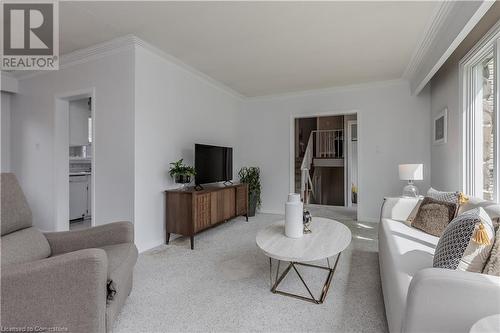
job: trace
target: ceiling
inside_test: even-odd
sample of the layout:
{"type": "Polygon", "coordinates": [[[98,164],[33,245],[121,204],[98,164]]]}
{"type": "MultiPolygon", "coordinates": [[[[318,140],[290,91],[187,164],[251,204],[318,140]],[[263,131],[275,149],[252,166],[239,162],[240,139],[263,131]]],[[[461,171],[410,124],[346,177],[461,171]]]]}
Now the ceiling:
{"type": "Polygon", "coordinates": [[[245,96],[251,97],[401,78],[439,3],[424,1],[412,2],[203,2],[83,2],[60,2],[60,49],[62,54],[128,34],[133,34],[245,96]]]}

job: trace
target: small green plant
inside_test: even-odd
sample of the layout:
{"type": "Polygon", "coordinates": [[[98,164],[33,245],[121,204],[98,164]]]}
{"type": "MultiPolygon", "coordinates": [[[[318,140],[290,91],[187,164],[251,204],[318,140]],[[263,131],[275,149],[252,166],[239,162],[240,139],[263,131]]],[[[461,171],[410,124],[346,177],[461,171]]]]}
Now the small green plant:
{"type": "Polygon", "coordinates": [[[239,170],[238,174],[240,179],[240,182],[248,184],[249,193],[250,199],[255,198],[257,207],[261,207],[261,192],[260,173],[260,169],[257,167],[244,167],[239,170]]]}
{"type": "Polygon", "coordinates": [[[196,173],[194,167],[183,164],[183,159],[181,159],[173,163],[172,161],[170,164],[169,175],[173,178],[177,177],[178,176],[188,176],[190,177],[195,176],[196,173]]]}

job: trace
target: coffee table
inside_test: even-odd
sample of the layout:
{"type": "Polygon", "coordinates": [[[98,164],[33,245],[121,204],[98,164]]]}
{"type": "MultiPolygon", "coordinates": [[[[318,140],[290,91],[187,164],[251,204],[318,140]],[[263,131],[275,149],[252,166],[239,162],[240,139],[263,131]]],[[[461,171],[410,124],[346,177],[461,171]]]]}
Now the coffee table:
{"type": "Polygon", "coordinates": [[[316,217],[312,220],[310,228],[313,232],[305,235],[301,238],[295,239],[284,236],[284,220],[276,222],[259,231],[256,237],[257,246],[269,257],[270,273],[271,292],[277,294],[285,295],[317,304],[323,303],[325,299],[342,251],[348,247],[351,241],[351,232],[345,225],[337,221],[325,218],[316,217]],[[324,284],[320,298],[315,297],[299,272],[296,266],[305,266],[328,271],[328,275],[324,284]],[[280,284],[292,268],[295,271],[311,297],[303,296],[283,291],[277,289],[280,284]],[[273,281],[272,258],[278,261],[274,283],[273,281]],[[328,261],[326,267],[308,263],[313,261],[324,260],[328,261]],[[279,276],[280,265],[281,261],[289,262],[287,267],[279,276]],[[331,267],[329,257],[337,256],[333,267],[331,267]]]}

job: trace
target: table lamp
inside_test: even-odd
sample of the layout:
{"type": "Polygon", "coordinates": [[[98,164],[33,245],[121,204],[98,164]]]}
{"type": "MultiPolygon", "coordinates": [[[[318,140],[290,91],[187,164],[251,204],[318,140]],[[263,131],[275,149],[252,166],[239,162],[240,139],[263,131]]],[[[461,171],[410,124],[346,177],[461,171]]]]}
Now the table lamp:
{"type": "Polygon", "coordinates": [[[408,181],[408,183],[403,189],[403,197],[418,197],[419,193],[418,189],[413,183],[414,180],[423,180],[423,164],[399,164],[399,179],[408,181]]]}

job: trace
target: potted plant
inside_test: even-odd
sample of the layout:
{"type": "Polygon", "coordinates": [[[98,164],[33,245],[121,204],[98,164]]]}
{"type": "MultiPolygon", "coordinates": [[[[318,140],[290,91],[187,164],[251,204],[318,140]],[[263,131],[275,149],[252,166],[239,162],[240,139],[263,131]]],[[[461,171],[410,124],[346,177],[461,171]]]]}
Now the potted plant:
{"type": "Polygon", "coordinates": [[[192,177],[196,174],[195,169],[191,166],[190,166],[183,164],[183,159],[178,160],[178,161],[170,163],[171,167],[170,165],[169,173],[172,178],[174,178],[175,183],[183,184],[187,184],[191,182],[191,177],[192,177]]]}
{"type": "Polygon", "coordinates": [[[248,190],[249,194],[248,196],[249,200],[248,207],[248,216],[255,216],[256,208],[261,207],[261,192],[260,173],[260,169],[257,167],[242,167],[238,173],[241,183],[245,183],[248,184],[248,190]]]}

